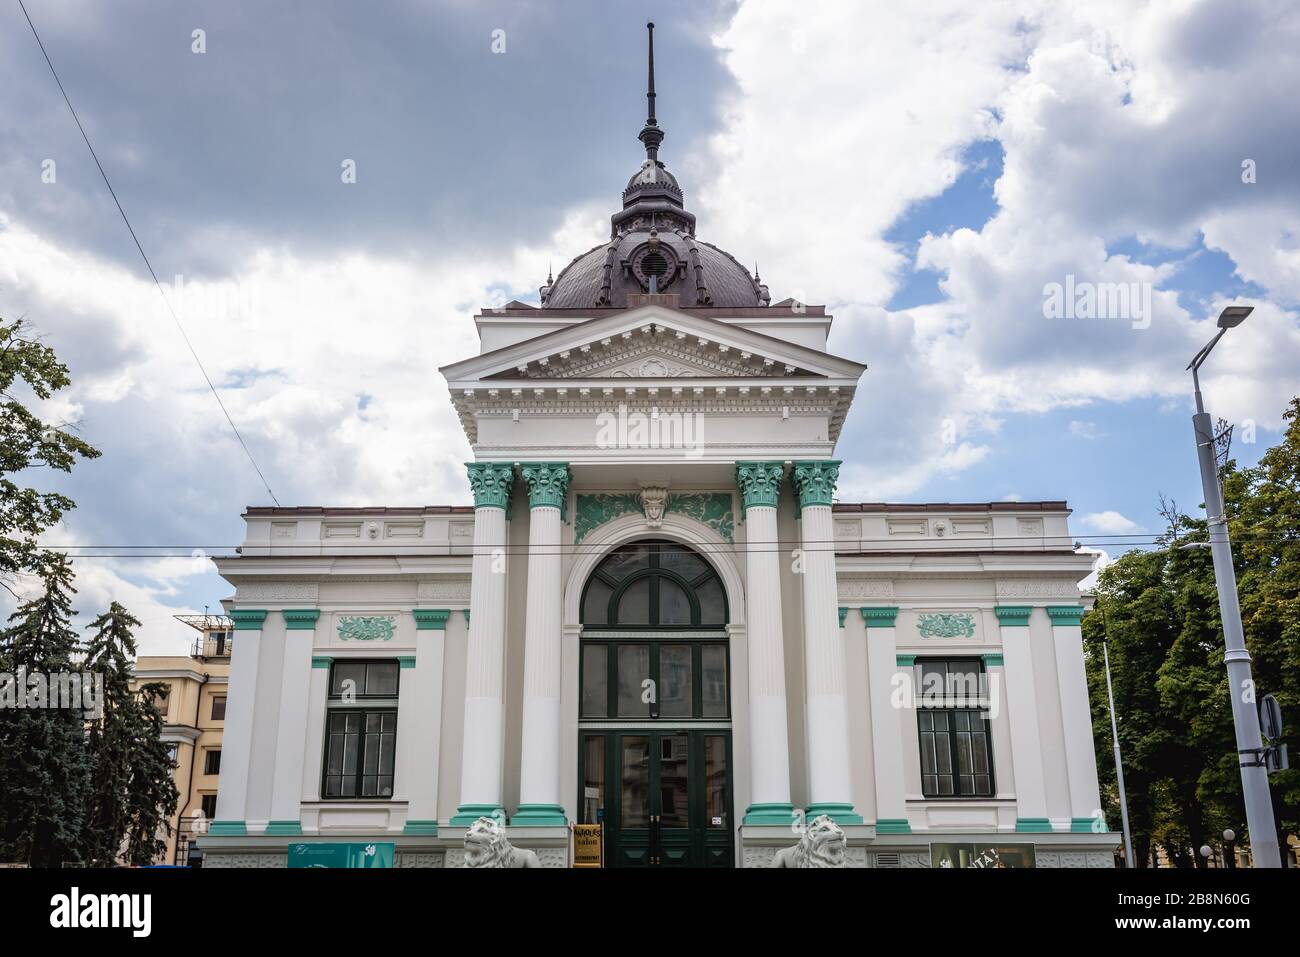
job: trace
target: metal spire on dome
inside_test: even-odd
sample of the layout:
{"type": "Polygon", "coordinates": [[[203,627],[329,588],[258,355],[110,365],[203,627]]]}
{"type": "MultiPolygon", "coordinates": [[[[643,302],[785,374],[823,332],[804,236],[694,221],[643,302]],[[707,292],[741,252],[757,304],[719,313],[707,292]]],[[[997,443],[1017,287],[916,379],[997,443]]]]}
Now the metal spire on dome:
{"type": "Polygon", "coordinates": [[[658,161],[657,156],[659,146],[665,135],[657,125],[655,105],[656,98],[654,76],[653,22],[647,22],[648,38],[648,89],[647,93],[648,113],[646,125],[638,136],[645,146],[648,160],[657,165],[658,161]]]}

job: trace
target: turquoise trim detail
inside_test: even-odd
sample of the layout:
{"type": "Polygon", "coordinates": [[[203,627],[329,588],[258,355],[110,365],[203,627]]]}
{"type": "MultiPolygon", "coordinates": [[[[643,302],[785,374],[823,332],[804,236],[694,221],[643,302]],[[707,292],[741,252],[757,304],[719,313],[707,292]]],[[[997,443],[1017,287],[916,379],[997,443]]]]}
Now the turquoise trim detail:
{"type": "MultiPolygon", "coordinates": [[[[1072,818],[1070,830],[1073,833],[1094,833],[1094,818],[1072,818]]],[[[1103,817],[1101,820],[1101,830],[1096,833],[1109,833],[1109,829],[1103,817]]]]}
{"type": "Polygon", "coordinates": [[[228,616],[234,621],[234,630],[238,631],[261,630],[268,614],[266,610],[239,609],[230,611],[228,616]]]}
{"type": "Polygon", "coordinates": [[[209,826],[207,833],[211,836],[247,836],[247,830],[246,823],[242,820],[233,821],[227,820],[214,820],[209,826]]]}
{"type": "Polygon", "coordinates": [[[860,607],[860,613],[864,621],[866,628],[890,628],[895,627],[899,608],[895,606],[882,606],[880,607],[860,607]]]}
{"type": "Polygon", "coordinates": [[[457,807],[457,812],[450,820],[450,825],[456,827],[467,827],[471,825],[480,817],[488,817],[504,823],[506,819],[504,809],[501,805],[483,804],[470,804],[457,807]]]}
{"type": "Polygon", "coordinates": [[[436,836],[438,832],[438,822],[435,820],[407,820],[404,826],[403,833],[414,835],[436,836]]]}
{"type": "Polygon", "coordinates": [[[911,834],[912,832],[908,819],[878,819],[875,826],[877,834],[911,834]]]}
{"type": "Polygon", "coordinates": [[[837,460],[820,460],[818,461],[797,461],[793,463],[792,478],[798,497],[800,512],[805,508],[819,506],[831,506],[838,479],[838,475],[841,462],[837,460]]]}
{"type": "Polygon", "coordinates": [[[805,810],[805,821],[810,823],[816,818],[822,815],[828,815],[836,824],[861,824],[865,822],[862,816],[856,813],[851,803],[822,802],[809,805],[805,810]]]}
{"type": "Polygon", "coordinates": [[[1029,618],[1033,610],[1032,606],[996,606],[994,610],[1002,627],[1027,627],[1029,623],[1029,618]]]}
{"type": "Polygon", "coordinates": [[[564,510],[567,492],[572,476],[568,463],[564,462],[533,462],[520,464],[521,476],[527,484],[530,508],[551,507],[564,510]]]}
{"type": "Polygon", "coordinates": [[[466,608],[461,610],[465,621],[468,627],[470,620],[470,608],[466,608]]]}
{"type": "Polygon", "coordinates": [[[416,630],[445,630],[451,611],[447,609],[414,609],[412,613],[416,623],[416,630]]]}
{"type": "Polygon", "coordinates": [[[768,462],[748,461],[736,463],[735,474],[736,485],[742,496],[742,507],[745,511],[753,507],[777,507],[784,470],[783,462],[768,462]]]}
{"type": "Polygon", "coordinates": [[[1053,626],[1079,626],[1086,610],[1081,606],[1047,606],[1045,610],[1049,616],[1053,626]]]}
{"type": "Polygon", "coordinates": [[[466,464],[468,478],[474,497],[474,508],[494,507],[505,510],[511,498],[514,479],[513,466],[503,463],[474,462],[466,464]]]}
{"type": "Polygon", "coordinates": [[[563,806],[551,804],[527,804],[520,806],[510,820],[511,825],[522,826],[567,826],[568,823],[563,806]]]}
{"type": "Polygon", "coordinates": [[[786,803],[761,803],[751,805],[743,817],[742,824],[747,825],[792,827],[796,819],[796,813],[792,804],[786,803]]]}
{"type": "Polygon", "coordinates": [[[326,669],[330,668],[333,659],[329,656],[312,656],[312,669],[326,669]]]}
{"type": "Polygon", "coordinates": [[[416,658],[413,656],[399,656],[397,659],[399,663],[399,669],[414,669],[416,666],[416,658]]]}
{"type": "Polygon", "coordinates": [[[914,666],[917,656],[913,654],[900,654],[896,656],[896,667],[910,667],[914,666]]]}
{"type": "Polygon", "coordinates": [[[314,630],[320,615],[319,609],[286,609],[281,612],[285,622],[286,630],[314,630]]]}
{"type": "Polygon", "coordinates": [[[269,836],[273,835],[280,836],[302,836],[302,831],[300,822],[296,820],[284,820],[282,821],[270,821],[264,833],[269,836]]]}
{"type": "Polygon", "coordinates": [[[1004,655],[991,653],[982,656],[985,667],[1000,666],[1004,666],[1004,655]]]}
{"type": "Polygon", "coordinates": [[[1017,833],[1051,833],[1052,831],[1050,820],[1046,818],[1018,818],[1015,829],[1017,833]]]}
{"type": "Polygon", "coordinates": [[[849,609],[848,607],[839,607],[838,610],[839,626],[841,629],[845,627],[846,620],[849,609]]]}
{"type": "Polygon", "coordinates": [[[918,634],[922,637],[953,638],[972,638],[975,634],[974,618],[969,614],[955,614],[933,613],[917,615],[918,634]]]}

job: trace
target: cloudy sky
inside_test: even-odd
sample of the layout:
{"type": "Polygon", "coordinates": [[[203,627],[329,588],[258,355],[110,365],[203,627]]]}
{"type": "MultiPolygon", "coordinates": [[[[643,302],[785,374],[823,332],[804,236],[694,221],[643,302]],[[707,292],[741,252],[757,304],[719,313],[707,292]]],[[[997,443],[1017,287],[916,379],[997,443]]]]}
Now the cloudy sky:
{"type": "MultiPolygon", "coordinates": [[[[1159,529],[1158,492],[1192,511],[1199,501],[1185,367],[1227,301],[1254,304],[1256,314],[1217,349],[1203,382],[1211,412],[1238,424],[1237,457],[1248,464],[1278,438],[1282,409],[1300,389],[1300,7],[1287,0],[843,3],[562,0],[331,2],[26,0],[28,10],[194,346],[282,504],[413,505],[469,502],[462,463],[470,456],[436,367],[478,352],[471,316],[479,307],[535,298],[546,273],[602,240],[623,185],[642,159],[645,19],[655,18],[662,157],[682,182],[704,238],[759,266],[774,296],[826,304],[836,318],[831,349],[870,365],[840,443],[842,500],[967,501],[1068,498],[1075,534],[1109,542],[1159,529]],[[1074,283],[1134,283],[1150,292],[1150,314],[1107,319],[1047,318],[1044,288],[1074,283]]],[[[76,384],[42,411],[53,421],[72,421],[105,454],[62,483],[80,505],[45,541],[55,545],[169,545],[178,558],[78,560],[83,614],[119,599],[144,620],[144,652],[176,651],[189,639],[170,615],[216,605],[230,590],[203,555],[240,541],[242,508],[270,498],[240,450],[119,218],[16,2],[0,5],[0,315],[28,317],[70,366],[76,384]]]]}

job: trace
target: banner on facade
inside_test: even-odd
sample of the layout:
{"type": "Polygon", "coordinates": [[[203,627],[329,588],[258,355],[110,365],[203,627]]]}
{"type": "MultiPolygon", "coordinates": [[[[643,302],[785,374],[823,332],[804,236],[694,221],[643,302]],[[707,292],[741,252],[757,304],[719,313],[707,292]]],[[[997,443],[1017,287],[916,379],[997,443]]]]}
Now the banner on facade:
{"type": "Polygon", "coordinates": [[[603,868],[603,827],[599,824],[574,824],[573,829],[573,867],[578,868],[603,868]]]}
{"type": "Polygon", "coordinates": [[[945,843],[931,843],[931,866],[935,868],[1034,868],[1036,864],[1035,850],[1033,844],[945,843]]]}
{"type": "Polygon", "coordinates": [[[395,845],[391,843],[340,843],[305,842],[288,844],[288,868],[390,868],[394,866],[395,845]]]}

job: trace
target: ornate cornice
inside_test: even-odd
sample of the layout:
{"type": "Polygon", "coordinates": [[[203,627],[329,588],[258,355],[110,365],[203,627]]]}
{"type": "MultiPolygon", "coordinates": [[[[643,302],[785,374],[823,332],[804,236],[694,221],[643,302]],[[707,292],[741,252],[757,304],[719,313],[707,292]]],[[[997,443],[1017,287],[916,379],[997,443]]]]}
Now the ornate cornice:
{"type": "Polygon", "coordinates": [[[811,461],[795,462],[793,466],[792,479],[797,492],[800,509],[818,506],[831,506],[838,479],[839,468],[842,462],[834,460],[811,461]]]}
{"type": "Polygon", "coordinates": [[[1086,610],[1080,605],[1070,605],[1068,606],[1048,606],[1046,609],[1053,626],[1079,626],[1086,610]]]}
{"type": "Polygon", "coordinates": [[[492,507],[506,509],[510,499],[514,478],[513,467],[507,464],[490,462],[474,462],[466,464],[469,482],[474,496],[475,508],[492,507]]]}
{"type": "Polygon", "coordinates": [[[780,488],[784,473],[784,465],[778,461],[763,462],[751,461],[736,463],[736,484],[742,495],[743,507],[746,511],[752,507],[776,507],[779,498],[780,488]]]}
{"type": "Polygon", "coordinates": [[[416,630],[446,630],[446,625],[451,613],[450,609],[415,609],[412,613],[416,623],[416,630]]]}
{"type": "Polygon", "coordinates": [[[884,606],[880,607],[863,607],[859,609],[866,628],[890,628],[895,627],[898,608],[894,606],[884,606]]]}
{"type": "Polygon", "coordinates": [[[320,615],[319,609],[285,609],[281,613],[285,621],[286,630],[313,630],[320,615]]]}
{"type": "Polygon", "coordinates": [[[234,621],[234,630],[239,631],[261,630],[268,613],[266,610],[238,609],[229,612],[228,616],[234,621]]]}
{"type": "Polygon", "coordinates": [[[530,508],[551,507],[559,509],[563,508],[568,487],[572,477],[568,464],[564,462],[531,462],[521,464],[520,472],[529,489],[530,508]]]}
{"type": "Polygon", "coordinates": [[[1002,627],[1027,627],[1030,616],[1033,610],[1032,606],[995,606],[994,611],[997,616],[1002,627]]]}

